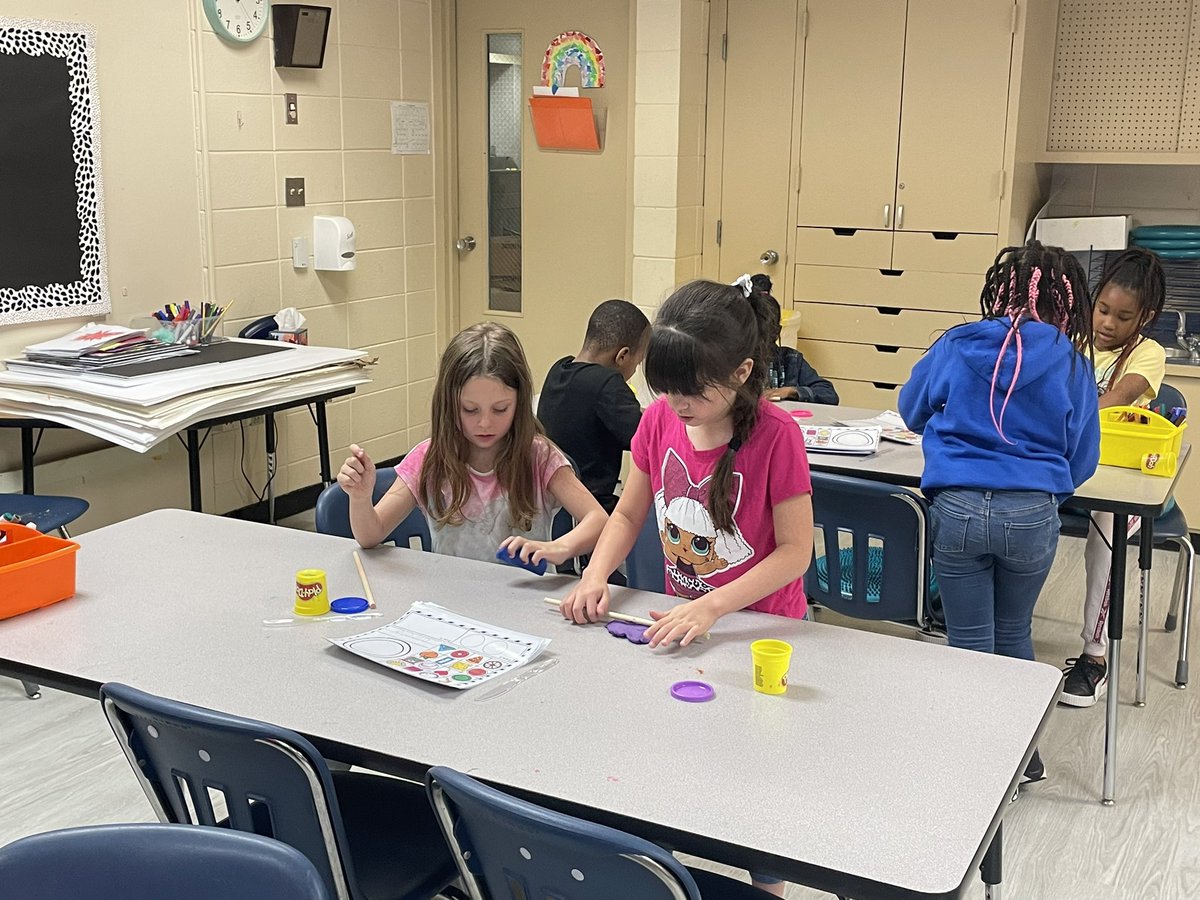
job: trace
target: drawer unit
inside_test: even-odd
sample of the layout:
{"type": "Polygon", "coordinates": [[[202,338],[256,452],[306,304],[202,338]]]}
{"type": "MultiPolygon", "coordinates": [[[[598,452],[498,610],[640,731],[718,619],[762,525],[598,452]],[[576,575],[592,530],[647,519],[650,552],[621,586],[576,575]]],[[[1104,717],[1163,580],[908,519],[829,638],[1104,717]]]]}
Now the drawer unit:
{"type": "Polygon", "coordinates": [[[834,378],[830,379],[838,393],[841,405],[877,410],[889,410],[898,411],[900,385],[834,378]]]}
{"type": "Polygon", "coordinates": [[[812,302],[966,313],[974,317],[979,316],[979,301],[983,280],[981,275],[958,273],[953,274],[919,271],[889,272],[873,269],[801,264],[795,267],[793,283],[793,305],[812,302]]]}
{"type": "Polygon", "coordinates": [[[997,250],[997,236],[993,234],[944,234],[925,232],[896,232],[893,247],[892,268],[898,270],[914,270],[943,273],[962,273],[976,275],[979,286],[982,286],[983,276],[993,263],[997,250]]]}
{"type": "Polygon", "coordinates": [[[885,382],[898,385],[907,381],[913,366],[923,355],[923,349],[898,347],[889,345],[859,344],[828,341],[817,341],[801,339],[797,343],[797,348],[823,377],[885,382]]]}
{"type": "Polygon", "coordinates": [[[964,313],[950,313],[877,307],[816,303],[805,303],[797,307],[802,310],[800,336],[809,340],[835,340],[852,343],[897,345],[903,347],[925,349],[931,345],[948,329],[978,318],[964,313]]]}

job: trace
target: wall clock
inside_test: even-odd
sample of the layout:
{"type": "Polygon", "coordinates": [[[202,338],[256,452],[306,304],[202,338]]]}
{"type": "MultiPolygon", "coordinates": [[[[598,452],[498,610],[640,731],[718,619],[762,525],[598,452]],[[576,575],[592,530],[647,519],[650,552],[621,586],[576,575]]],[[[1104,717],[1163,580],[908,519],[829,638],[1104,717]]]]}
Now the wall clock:
{"type": "Polygon", "coordinates": [[[209,23],[220,38],[235,43],[247,43],[256,39],[266,32],[269,15],[269,0],[203,0],[203,7],[209,23]]]}

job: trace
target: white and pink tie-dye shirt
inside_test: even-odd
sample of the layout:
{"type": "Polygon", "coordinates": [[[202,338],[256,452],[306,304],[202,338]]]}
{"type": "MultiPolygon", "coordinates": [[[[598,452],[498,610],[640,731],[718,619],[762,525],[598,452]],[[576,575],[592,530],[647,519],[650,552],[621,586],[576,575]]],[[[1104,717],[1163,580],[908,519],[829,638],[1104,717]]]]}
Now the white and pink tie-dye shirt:
{"type": "MultiPolygon", "coordinates": [[[[517,535],[540,541],[550,540],[553,517],[561,505],[549,489],[550,480],[558,469],[571,465],[563,453],[544,439],[539,438],[534,441],[533,457],[535,500],[538,510],[529,529],[525,531],[517,530],[510,520],[508,502],[494,471],[480,472],[468,467],[472,490],[462,511],[465,522],[460,525],[439,526],[432,518],[421,494],[420,471],[430,443],[428,439],[415,446],[396,467],[397,475],[413,494],[428,523],[432,539],[432,550],[437,553],[465,558],[496,562],[495,555],[501,542],[510,536],[517,535]]],[[[445,503],[449,501],[449,492],[447,488],[443,494],[445,503]]]]}

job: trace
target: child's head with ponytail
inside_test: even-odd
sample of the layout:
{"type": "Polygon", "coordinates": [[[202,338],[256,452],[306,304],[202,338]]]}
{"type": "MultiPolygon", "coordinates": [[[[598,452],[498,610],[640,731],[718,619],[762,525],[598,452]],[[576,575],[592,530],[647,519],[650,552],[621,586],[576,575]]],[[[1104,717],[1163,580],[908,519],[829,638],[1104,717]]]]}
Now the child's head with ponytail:
{"type": "Polygon", "coordinates": [[[731,420],[733,437],[715,469],[709,489],[707,507],[718,530],[732,531],[733,498],[729,495],[736,452],[749,437],[757,421],[759,403],[766,385],[769,362],[779,315],[746,275],[732,286],[699,279],[680,286],[662,305],[654,323],[643,367],[648,385],[656,392],[665,394],[679,413],[678,402],[700,397],[704,402],[729,403],[721,412],[731,420]]]}

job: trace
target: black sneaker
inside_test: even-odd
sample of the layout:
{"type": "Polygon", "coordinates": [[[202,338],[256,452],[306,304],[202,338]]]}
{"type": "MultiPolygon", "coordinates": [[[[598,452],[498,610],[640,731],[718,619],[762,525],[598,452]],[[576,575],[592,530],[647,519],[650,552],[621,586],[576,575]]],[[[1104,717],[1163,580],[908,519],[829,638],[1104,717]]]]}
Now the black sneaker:
{"type": "Polygon", "coordinates": [[[1090,707],[1105,695],[1107,683],[1107,665],[1105,661],[1096,659],[1086,654],[1066,660],[1067,666],[1064,670],[1065,682],[1059,699],[1060,703],[1077,707],[1090,707]]]}
{"type": "Polygon", "coordinates": [[[1025,785],[1041,781],[1046,778],[1046,769],[1039,752],[1036,748],[1019,782],[1019,785],[1025,785]]]}

